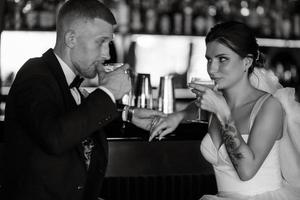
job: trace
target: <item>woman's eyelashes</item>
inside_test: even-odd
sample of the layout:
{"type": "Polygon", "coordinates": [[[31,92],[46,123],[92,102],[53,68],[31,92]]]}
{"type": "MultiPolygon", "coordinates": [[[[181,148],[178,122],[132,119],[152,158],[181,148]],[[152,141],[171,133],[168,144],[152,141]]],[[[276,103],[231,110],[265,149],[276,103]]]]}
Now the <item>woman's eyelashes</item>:
{"type": "MultiPolygon", "coordinates": [[[[214,62],[216,63],[220,63],[221,64],[225,63],[230,59],[228,57],[222,56],[218,56],[220,57],[216,57],[214,62]]],[[[211,65],[213,61],[213,59],[209,58],[207,58],[207,65],[211,65]]]]}
{"type": "Polygon", "coordinates": [[[209,66],[212,62],[212,59],[207,58],[207,63],[209,66]]]}
{"type": "Polygon", "coordinates": [[[229,60],[227,57],[221,56],[219,58],[218,56],[218,60],[220,63],[224,63],[229,60]]]}

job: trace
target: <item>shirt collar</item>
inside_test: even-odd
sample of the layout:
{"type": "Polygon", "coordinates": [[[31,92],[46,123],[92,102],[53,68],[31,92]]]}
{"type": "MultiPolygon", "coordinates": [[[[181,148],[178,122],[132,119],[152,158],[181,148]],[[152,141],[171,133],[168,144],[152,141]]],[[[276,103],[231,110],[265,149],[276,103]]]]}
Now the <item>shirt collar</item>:
{"type": "Polygon", "coordinates": [[[54,53],[59,62],[64,74],[68,85],[70,85],[72,81],[73,81],[76,76],[76,75],[71,69],[58,55],[54,53]]]}

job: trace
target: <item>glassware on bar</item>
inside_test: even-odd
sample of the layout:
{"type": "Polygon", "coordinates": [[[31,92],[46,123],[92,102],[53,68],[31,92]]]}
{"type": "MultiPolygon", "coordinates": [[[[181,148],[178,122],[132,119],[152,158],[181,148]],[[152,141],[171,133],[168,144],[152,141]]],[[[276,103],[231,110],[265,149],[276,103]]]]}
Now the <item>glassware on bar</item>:
{"type": "MultiPolygon", "coordinates": [[[[190,84],[191,83],[199,85],[213,89],[215,86],[215,84],[213,80],[204,80],[200,78],[196,77],[193,77],[192,76],[190,84]]],[[[208,112],[204,110],[203,110],[199,107],[197,112],[197,116],[196,119],[187,120],[191,122],[204,123],[202,122],[207,123],[208,121],[208,112]]],[[[201,98],[199,97],[197,97],[197,102],[198,100],[200,104],[200,102],[201,98]]]]}

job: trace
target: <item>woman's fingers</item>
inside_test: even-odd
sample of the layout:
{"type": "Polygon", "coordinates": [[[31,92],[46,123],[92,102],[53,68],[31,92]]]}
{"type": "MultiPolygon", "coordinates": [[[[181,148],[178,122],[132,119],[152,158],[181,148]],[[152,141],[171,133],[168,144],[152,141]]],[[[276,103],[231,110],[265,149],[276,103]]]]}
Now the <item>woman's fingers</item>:
{"type": "Polygon", "coordinates": [[[150,133],[149,141],[152,141],[153,139],[154,138],[158,135],[161,129],[161,123],[158,122],[161,120],[156,120],[154,119],[151,124],[150,133]]]}
{"type": "Polygon", "coordinates": [[[201,92],[204,92],[208,89],[210,88],[197,84],[191,83],[189,83],[188,87],[193,88],[191,89],[195,89],[201,92]]]}
{"type": "Polygon", "coordinates": [[[158,139],[160,140],[164,138],[164,136],[165,136],[172,132],[173,130],[171,128],[167,128],[163,130],[159,133],[159,138],[158,139]]]}
{"type": "Polygon", "coordinates": [[[156,137],[160,135],[167,127],[167,125],[163,119],[161,118],[162,119],[154,124],[154,125],[151,131],[150,130],[150,134],[149,141],[151,141],[156,137]]]}
{"type": "Polygon", "coordinates": [[[218,91],[218,84],[217,84],[213,87],[213,91],[218,91]]]}
{"type": "Polygon", "coordinates": [[[150,132],[152,132],[155,127],[160,120],[160,117],[159,116],[155,116],[152,120],[150,126],[150,132]]]}

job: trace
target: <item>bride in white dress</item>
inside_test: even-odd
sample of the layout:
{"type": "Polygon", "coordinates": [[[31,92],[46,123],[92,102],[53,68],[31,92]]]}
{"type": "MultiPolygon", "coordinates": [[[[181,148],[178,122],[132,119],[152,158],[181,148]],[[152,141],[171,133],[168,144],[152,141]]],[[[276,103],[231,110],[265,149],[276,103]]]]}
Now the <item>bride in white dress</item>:
{"type": "Polygon", "coordinates": [[[200,149],[203,155],[213,166],[217,182],[218,194],[214,195],[204,195],[200,200],[270,200],[300,200],[300,104],[294,101],[294,90],[290,88],[282,88],[275,76],[262,69],[264,61],[255,37],[250,28],[239,22],[226,22],[217,25],[211,29],[206,38],[206,47],[207,69],[210,76],[215,82],[215,89],[210,89],[201,85],[190,84],[194,92],[202,100],[191,103],[185,110],[173,113],[164,118],[157,118],[152,125],[150,140],[157,136],[161,138],[174,130],[180,122],[191,117],[198,106],[212,113],[209,122],[208,132],[202,140],[200,149]]]}

